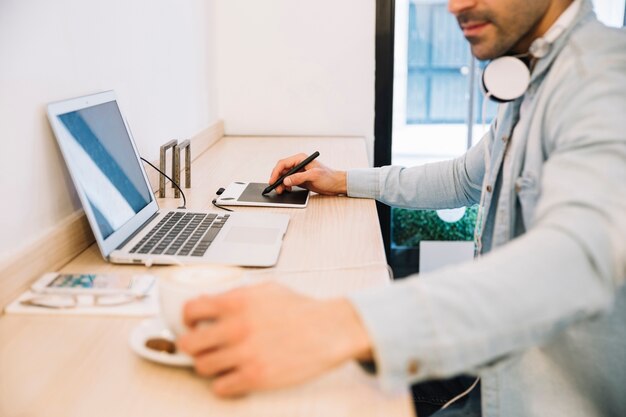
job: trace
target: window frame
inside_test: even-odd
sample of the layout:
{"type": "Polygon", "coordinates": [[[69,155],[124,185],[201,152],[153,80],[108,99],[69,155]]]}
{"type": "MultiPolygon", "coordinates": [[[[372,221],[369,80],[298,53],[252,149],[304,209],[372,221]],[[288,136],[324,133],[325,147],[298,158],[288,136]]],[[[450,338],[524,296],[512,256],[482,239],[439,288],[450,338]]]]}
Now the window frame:
{"type": "MultiPolygon", "coordinates": [[[[375,66],[375,108],[374,131],[374,166],[379,167],[391,164],[393,113],[394,52],[395,0],[376,0],[376,7],[375,66]]],[[[389,261],[391,252],[391,208],[379,202],[376,202],[379,219],[386,255],[389,261]]]]}

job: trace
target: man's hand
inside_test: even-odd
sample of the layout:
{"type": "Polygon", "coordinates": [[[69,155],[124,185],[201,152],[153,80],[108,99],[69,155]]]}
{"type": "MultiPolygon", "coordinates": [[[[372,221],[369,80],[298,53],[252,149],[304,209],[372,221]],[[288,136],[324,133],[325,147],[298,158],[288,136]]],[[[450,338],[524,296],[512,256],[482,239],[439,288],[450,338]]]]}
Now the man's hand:
{"type": "MultiPolygon", "coordinates": [[[[278,194],[281,194],[285,189],[290,190],[292,186],[299,186],[310,190],[320,194],[331,195],[346,194],[346,172],[333,170],[315,160],[305,166],[304,171],[286,177],[282,184],[275,189],[278,194]]],[[[302,153],[280,160],[272,171],[268,184],[272,184],[281,176],[306,158],[306,154],[302,153]]]]}
{"type": "Polygon", "coordinates": [[[179,347],[194,358],[196,373],[205,376],[215,376],[212,387],[218,396],[237,396],[251,391],[282,387],[309,379],[352,359],[367,359],[371,358],[370,343],[366,332],[351,304],[346,299],[318,300],[301,295],[281,285],[273,283],[265,283],[259,285],[241,288],[216,296],[202,296],[188,302],[184,308],[184,320],[191,330],[179,338],[179,347]]]}

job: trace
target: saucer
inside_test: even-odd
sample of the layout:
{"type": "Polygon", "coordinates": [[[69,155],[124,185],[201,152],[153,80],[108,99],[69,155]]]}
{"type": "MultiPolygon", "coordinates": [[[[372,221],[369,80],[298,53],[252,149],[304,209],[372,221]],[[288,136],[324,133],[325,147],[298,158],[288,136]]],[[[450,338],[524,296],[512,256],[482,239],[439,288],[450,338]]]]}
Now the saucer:
{"type": "Polygon", "coordinates": [[[175,339],[173,335],[165,326],[159,318],[153,318],[142,321],[131,332],[129,341],[130,347],[133,351],[144,359],[166,365],[184,367],[189,367],[193,366],[193,362],[190,357],[182,353],[169,353],[152,349],[146,347],[146,341],[152,338],[164,338],[172,341],[175,339]]]}

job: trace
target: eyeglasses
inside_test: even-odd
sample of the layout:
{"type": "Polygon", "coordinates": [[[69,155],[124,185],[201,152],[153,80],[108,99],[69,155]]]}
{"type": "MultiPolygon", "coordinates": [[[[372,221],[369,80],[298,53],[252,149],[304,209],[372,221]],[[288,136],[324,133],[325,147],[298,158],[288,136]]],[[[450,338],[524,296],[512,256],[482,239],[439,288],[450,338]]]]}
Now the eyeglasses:
{"type": "Polygon", "coordinates": [[[27,299],[20,301],[20,304],[26,306],[33,306],[54,309],[65,309],[89,307],[111,307],[129,304],[135,302],[143,300],[148,295],[142,294],[113,294],[95,295],[75,294],[39,294],[27,299]]]}

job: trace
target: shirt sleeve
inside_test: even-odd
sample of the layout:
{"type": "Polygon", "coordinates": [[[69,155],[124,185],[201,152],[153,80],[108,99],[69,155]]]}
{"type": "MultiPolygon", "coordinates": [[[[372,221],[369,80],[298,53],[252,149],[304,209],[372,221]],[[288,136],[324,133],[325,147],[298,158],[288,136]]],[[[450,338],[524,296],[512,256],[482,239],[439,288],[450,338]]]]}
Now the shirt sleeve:
{"type": "Polygon", "coordinates": [[[369,289],[350,295],[351,300],[371,337],[378,375],[384,387],[391,389],[428,378],[449,376],[463,372],[480,373],[480,369],[546,341],[573,324],[610,309],[626,276],[626,136],[626,62],[614,60],[608,66],[598,61],[594,63],[596,70],[588,70],[575,80],[575,85],[586,88],[570,88],[568,94],[554,94],[546,117],[545,136],[553,139],[547,145],[549,156],[543,166],[540,195],[533,222],[527,233],[473,262],[402,280],[389,287],[369,289]]]}
{"type": "Polygon", "coordinates": [[[453,160],[434,163],[408,168],[397,166],[387,166],[379,168],[359,169],[347,171],[347,189],[349,197],[373,198],[391,206],[418,209],[435,209],[454,208],[473,205],[479,201],[481,184],[484,173],[484,142],[491,140],[491,131],[479,143],[462,156],[453,160]]]}

